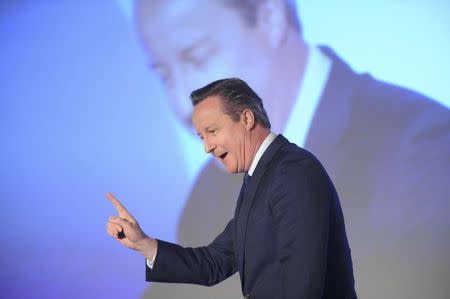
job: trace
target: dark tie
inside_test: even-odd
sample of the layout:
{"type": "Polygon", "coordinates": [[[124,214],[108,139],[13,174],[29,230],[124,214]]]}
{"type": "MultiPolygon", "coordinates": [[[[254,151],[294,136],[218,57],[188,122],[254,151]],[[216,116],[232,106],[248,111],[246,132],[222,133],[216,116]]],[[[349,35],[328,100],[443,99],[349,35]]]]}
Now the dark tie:
{"type": "Polygon", "coordinates": [[[239,216],[240,208],[242,204],[243,198],[244,200],[244,195],[247,187],[250,181],[251,176],[247,173],[246,172],[243,178],[243,184],[242,184],[238,200],[236,209],[237,211],[237,216],[239,216]]]}
{"type": "MultiPolygon", "coordinates": [[[[240,192],[237,204],[236,211],[236,231],[239,232],[239,230],[242,230],[242,226],[240,223],[240,212],[241,207],[244,200],[246,190],[249,184],[251,176],[246,173],[245,174],[243,178],[243,183],[240,192]]],[[[241,240],[242,234],[238,233],[237,237],[237,241],[238,243],[243,242],[242,238],[241,240]]],[[[244,282],[245,278],[244,272],[241,273],[242,277],[242,279],[244,282]]],[[[236,256],[239,260],[239,257],[240,253],[236,252],[236,256]]],[[[242,253],[242,257],[243,259],[243,255],[242,253]]],[[[243,264],[244,266],[244,262],[243,260],[243,264]]]]}

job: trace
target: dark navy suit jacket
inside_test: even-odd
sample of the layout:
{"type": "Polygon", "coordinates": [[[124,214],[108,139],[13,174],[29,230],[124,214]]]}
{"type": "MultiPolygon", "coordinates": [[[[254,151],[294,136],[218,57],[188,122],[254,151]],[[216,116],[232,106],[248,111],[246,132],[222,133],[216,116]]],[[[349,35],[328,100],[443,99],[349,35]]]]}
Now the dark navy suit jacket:
{"type": "Polygon", "coordinates": [[[312,154],[287,141],[283,136],[279,135],[268,148],[258,163],[242,199],[242,204],[224,230],[209,246],[197,248],[186,248],[160,240],[153,271],[147,268],[147,281],[188,283],[213,285],[222,281],[237,271],[240,273],[243,295],[250,294],[250,298],[356,298],[350,250],[348,244],[342,212],[336,191],[324,168],[312,154]]]}

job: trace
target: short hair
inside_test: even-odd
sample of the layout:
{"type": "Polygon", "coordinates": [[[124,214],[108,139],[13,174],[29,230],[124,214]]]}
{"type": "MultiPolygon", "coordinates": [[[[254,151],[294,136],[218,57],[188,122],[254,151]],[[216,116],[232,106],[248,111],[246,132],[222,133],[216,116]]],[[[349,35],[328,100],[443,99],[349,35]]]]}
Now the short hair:
{"type": "Polygon", "coordinates": [[[244,109],[250,109],[254,115],[256,123],[260,124],[265,128],[271,129],[270,121],[264,108],[262,100],[250,86],[244,81],[238,78],[228,78],[226,79],[217,80],[203,87],[193,91],[190,96],[192,103],[194,106],[211,96],[220,96],[222,101],[222,108],[225,114],[229,115],[234,122],[240,121],[240,115],[244,109]]]}
{"type": "MultiPolygon", "coordinates": [[[[225,5],[238,10],[244,19],[247,24],[252,26],[256,24],[258,8],[265,1],[259,0],[221,0],[225,5]]],[[[297,9],[296,0],[284,0],[285,10],[287,20],[289,25],[298,32],[302,35],[302,27],[299,18],[297,14],[297,9]]]]}

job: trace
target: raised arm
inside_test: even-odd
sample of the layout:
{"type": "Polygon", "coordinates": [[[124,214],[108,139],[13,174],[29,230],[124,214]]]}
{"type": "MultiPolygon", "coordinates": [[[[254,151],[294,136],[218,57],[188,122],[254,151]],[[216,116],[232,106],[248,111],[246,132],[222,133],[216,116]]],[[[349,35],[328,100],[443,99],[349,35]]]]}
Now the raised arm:
{"type": "Polygon", "coordinates": [[[148,259],[154,261],[153,270],[147,267],[146,278],[148,281],[197,284],[204,285],[212,285],[222,281],[236,272],[237,268],[234,255],[234,250],[232,238],[232,232],[234,228],[234,220],[231,220],[225,229],[210,245],[197,248],[185,248],[176,244],[171,243],[164,241],[158,241],[146,235],[142,230],[136,220],[116,198],[112,194],[107,193],[107,197],[117,211],[118,216],[111,216],[108,221],[107,226],[107,232],[119,242],[123,245],[131,249],[138,251],[148,259]]]}
{"type": "Polygon", "coordinates": [[[234,228],[234,218],[228,224],[223,232],[215,238],[213,242],[207,246],[195,248],[184,247],[164,241],[158,241],[158,253],[152,270],[147,267],[147,273],[146,277],[147,281],[164,282],[187,283],[210,286],[220,282],[237,272],[232,236],[234,228]]]}

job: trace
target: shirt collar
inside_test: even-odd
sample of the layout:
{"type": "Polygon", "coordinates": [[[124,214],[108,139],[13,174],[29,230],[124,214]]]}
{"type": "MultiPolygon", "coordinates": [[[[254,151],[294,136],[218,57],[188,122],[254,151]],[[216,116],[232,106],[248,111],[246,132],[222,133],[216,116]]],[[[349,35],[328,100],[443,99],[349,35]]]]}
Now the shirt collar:
{"type": "Polygon", "coordinates": [[[332,63],[331,59],[324,54],[316,46],[309,46],[309,55],[302,81],[299,85],[299,90],[297,99],[285,127],[283,135],[289,140],[301,147],[304,146],[313,118],[331,71],[332,63]]]}
{"type": "Polygon", "coordinates": [[[271,132],[270,133],[265,139],[259,148],[252,162],[248,171],[248,173],[251,177],[260,159],[269,146],[273,141],[276,137],[276,134],[275,134],[271,132]]]}

